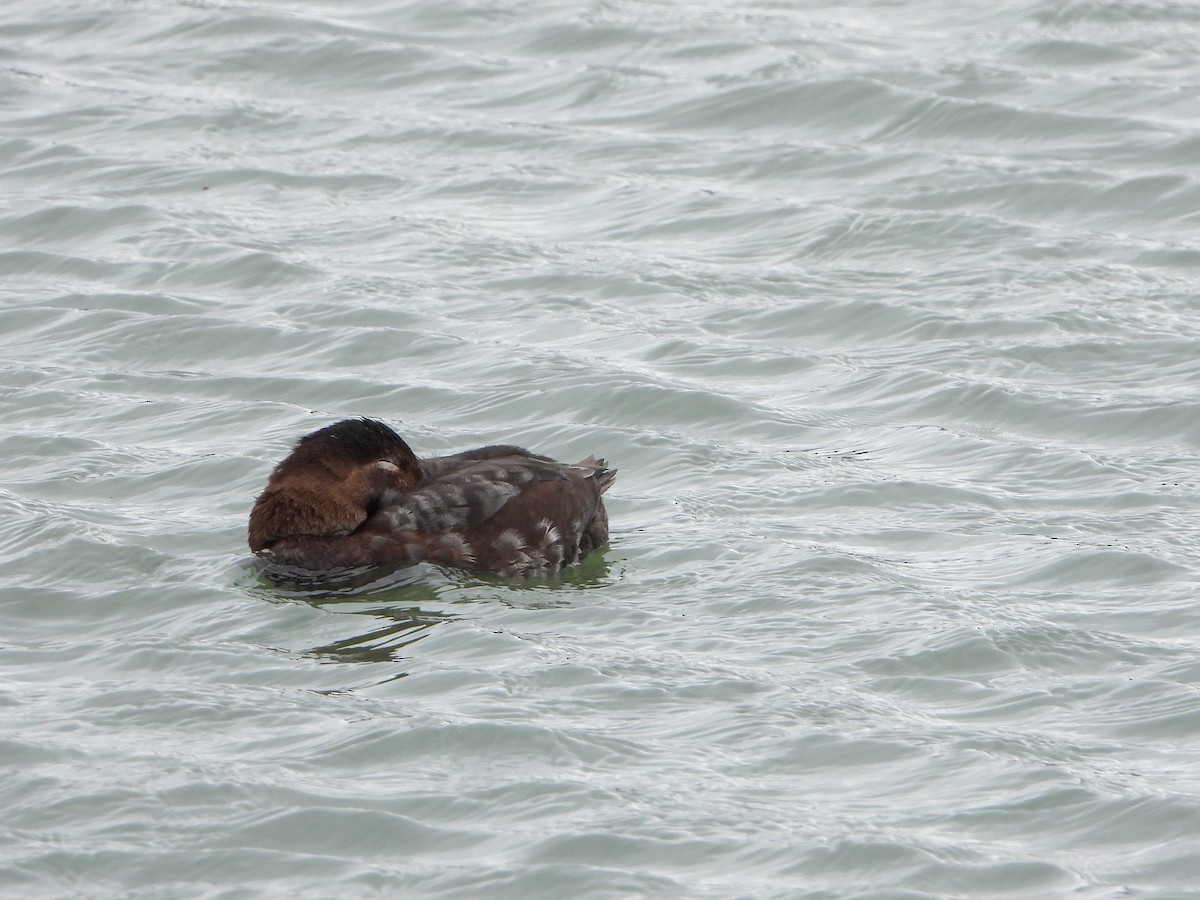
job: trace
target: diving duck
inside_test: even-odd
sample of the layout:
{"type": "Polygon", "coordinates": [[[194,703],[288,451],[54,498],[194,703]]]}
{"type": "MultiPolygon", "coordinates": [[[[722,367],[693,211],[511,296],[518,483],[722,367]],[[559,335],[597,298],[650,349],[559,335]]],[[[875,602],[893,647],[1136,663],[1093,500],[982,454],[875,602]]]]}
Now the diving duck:
{"type": "Polygon", "coordinates": [[[289,455],[275,467],[250,513],[248,541],[251,550],[272,562],[317,571],[420,560],[509,577],[550,575],[579,560],[608,540],[608,520],[601,496],[614,482],[616,471],[594,456],[569,465],[509,444],[489,446],[445,456],[419,459],[397,433],[379,420],[360,418],[340,421],[300,438],[289,455]]]}

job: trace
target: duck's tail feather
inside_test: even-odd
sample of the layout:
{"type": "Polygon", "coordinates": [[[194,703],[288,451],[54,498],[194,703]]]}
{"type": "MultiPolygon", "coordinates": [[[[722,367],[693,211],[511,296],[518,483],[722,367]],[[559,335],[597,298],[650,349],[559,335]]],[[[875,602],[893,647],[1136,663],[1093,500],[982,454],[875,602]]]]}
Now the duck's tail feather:
{"type": "Polygon", "coordinates": [[[605,493],[615,480],[618,470],[614,468],[609,468],[606,459],[597,459],[593,454],[576,464],[580,468],[590,469],[590,476],[595,478],[598,482],[600,493],[605,493]]]}

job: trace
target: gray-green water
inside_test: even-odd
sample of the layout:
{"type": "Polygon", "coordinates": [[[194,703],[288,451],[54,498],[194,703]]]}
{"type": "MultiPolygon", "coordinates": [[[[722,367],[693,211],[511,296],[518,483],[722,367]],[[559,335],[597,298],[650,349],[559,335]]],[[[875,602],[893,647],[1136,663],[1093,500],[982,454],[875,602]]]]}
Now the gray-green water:
{"type": "Polygon", "coordinates": [[[0,508],[0,891],[10,896],[949,897],[1200,897],[1200,7],[1170,2],[828,3],[169,2],[165,0],[0,5],[0,508]],[[568,458],[601,453],[618,465],[611,549],[560,584],[507,585],[418,567],[332,596],[273,590],[246,565],[244,519],[273,462],[305,431],[353,413],[389,419],[424,453],[505,440],[568,458]]]}

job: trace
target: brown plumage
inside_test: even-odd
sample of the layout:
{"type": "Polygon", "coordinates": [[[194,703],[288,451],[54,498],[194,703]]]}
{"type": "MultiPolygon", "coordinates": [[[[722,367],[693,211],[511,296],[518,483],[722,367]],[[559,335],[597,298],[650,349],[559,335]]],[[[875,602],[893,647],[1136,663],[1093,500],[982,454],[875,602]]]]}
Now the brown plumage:
{"type": "Polygon", "coordinates": [[[514,446],[490,446],[447,456],[420,460],[390,427],[371,419],[349,419],[326,427],[299,439],[291,454],[275,468],[251,512],[249,526],[249,548],[272,561],[315,571],[385,563],[426,560],[450,566],[510,576],[547,576],[576,561],[608,540],[608,519],[601,497],[614,480],[616,471],[592,456],[571,466],[514,446]]]}

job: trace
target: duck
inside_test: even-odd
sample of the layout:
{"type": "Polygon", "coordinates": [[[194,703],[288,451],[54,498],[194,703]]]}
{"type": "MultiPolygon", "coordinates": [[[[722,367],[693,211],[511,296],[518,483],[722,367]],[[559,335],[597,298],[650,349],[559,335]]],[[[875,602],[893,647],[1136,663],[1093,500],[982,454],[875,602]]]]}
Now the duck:
{"type": "Polygon", "coordinates": [[[544,577],[580,561],[608,541],[608,516],[602,499],[618,472],[593,455],[572,465],[508,444],[490,445],[449,455],[419,458],[391,426],[370,417],[341,420],[299,438],[288,456],[274,467],[249,516],[248,543],[252,552],[270,563],[320,572],[383,564],[426,561],[449,567],[508,577],[544,577]]]}

